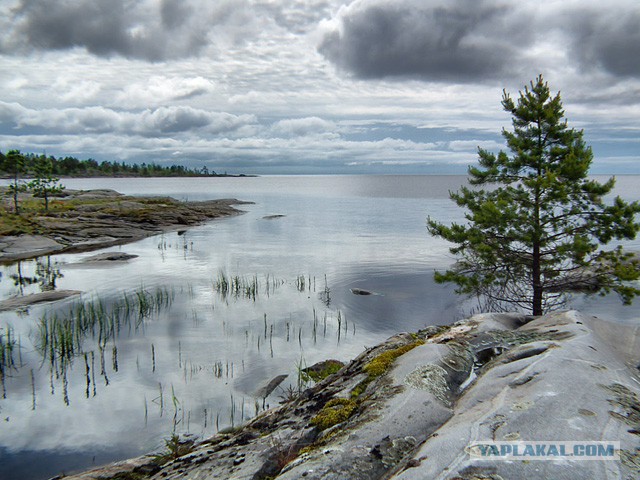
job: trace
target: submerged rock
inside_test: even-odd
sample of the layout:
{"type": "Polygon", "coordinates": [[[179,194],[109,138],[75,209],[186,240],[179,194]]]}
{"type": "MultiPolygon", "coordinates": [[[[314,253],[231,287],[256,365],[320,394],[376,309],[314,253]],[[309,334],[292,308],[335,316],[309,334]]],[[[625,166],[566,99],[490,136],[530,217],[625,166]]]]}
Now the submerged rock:
{"type": "Polygon", "coordinates": [[[373,292],[366,290],[358,288],[351,288],[350,290],[352,294],[364,296],[373,295],[373,292]]]}
{"type": "Polygon", "coordinates": [[[283,374],[277,376],[272,379],[266,384],[261,387],[255,392],[254,397],[264,399],[270,395],[288,376],[287,374],[283,374]]]}
{"type": "Polygon", "coordinates": [[[122,252],[106,252],[104,253],[98,254],[90,256],[73,265],[94,265],[117,264],[125,263],[133,259],[138,258],[138,255],[133,254],[129,254],[122,252]]]}

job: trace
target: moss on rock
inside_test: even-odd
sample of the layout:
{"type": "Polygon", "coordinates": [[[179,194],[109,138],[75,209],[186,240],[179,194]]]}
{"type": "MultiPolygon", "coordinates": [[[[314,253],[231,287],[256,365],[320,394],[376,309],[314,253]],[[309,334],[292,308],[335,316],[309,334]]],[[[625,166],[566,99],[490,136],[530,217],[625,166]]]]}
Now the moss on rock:
{"type": "Polygon", "coordinates": [[[390,350],[385,351],[374,358],[364,366],[363,370],[368,374],[369,378],[376,378],[386,373],[391,367],[394,361],[399,357],[416,347],[424,344],[424,341],[416,341],[416,342],[409,344],[390,350]]]}
{"type": "Polygon", "coordinates": [[[316,416],[311,419],[311,424],[321,430],[325,430],[344,422],[351,416],[356,409],[358,405],[356,401],[352,399],[340,398],[336,398],[329,401],[316,416]]]}

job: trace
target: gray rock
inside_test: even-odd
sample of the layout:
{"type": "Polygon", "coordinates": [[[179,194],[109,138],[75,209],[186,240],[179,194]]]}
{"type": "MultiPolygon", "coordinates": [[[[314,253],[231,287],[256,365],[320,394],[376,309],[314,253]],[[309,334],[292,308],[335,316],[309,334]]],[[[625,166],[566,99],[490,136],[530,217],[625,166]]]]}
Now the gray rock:
{"type": "Polygon", "coordinates": [[[87,257],[77,263],[70,265],[71,266],[90,266],[94,265],[101,266],[113,264],[122,264],[139,257],[138,255],[123,253],[125,252],[106,252],[87,257]]]}
{"type": "Polygon", "coordinates": [[[473,385],[467,389],[456,405],[452,419],[439,431],[437,436],[424,443],[413,456],[411,464],[416,466],[397,474],[395,479],[496,478],[523,478],[534,479],[557,478],[575,479],[588,478],[637,478],[639,472],[631,466],[631,460],[621,462],[609,461],[507,461],[474,459],[465,451],[472,442],[517,440],[530,441],[620,441],[622,450],[637,458],[638,436],[629,432],[628,409],[624,399],[638,399],[638,385],[623,357],[596,333],[599,320],[585,317],[576,312],[549,315],[533,321],[519,330],[525,333],[550,333],[567,335],[554,340],[528,342],[511,349],[486,365],[473,385]]]}
{"type": "Polygon", "coordinates": [[[81,294],[81,291],[73,290],[58,290],[56,291],[51,291],[43,292],[10,298],[0,302],[0,311],[13,310],[27,307],[36,304],[56,301],[81,294]]]}
{"type": "Polygon", "coordinates": [[[371,295],[374,293],[373,292],[366,290],[358,288],[351,288],[350,290],[352,294],[357,295],[366,296],[371,295]]]}
{"type": "Polygon", "coordinates": [[[53,239],[42,236],[34,235],[21,235],[19,236],[8,236],[0,237],[0,262],[14,261],[39,256],[51,254],[63,250],[66,246],[53,239]]]}
{"type": "Polygon", "coordinates": [[[288,376],[287,374],[284,374],[276,376],[267,383],[259,388],[254,394],[254,398],[264,399],[270,395],[288,376]]]}

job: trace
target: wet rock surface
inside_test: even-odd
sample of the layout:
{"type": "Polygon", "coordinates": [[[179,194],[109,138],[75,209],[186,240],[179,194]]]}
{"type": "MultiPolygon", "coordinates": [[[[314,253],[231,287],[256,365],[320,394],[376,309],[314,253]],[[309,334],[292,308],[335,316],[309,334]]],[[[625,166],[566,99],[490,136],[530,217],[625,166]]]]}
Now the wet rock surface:
{"type": "MultiPolygon", "coordinates": [[[[625,336],[618,349],[604,321],[572,311],[535,318],[518,315],[483,314],[447,327],[431,327],[414,334],[400,334],[365,352],[335,373],[280,407],[267,411],[246,425],[195,445],[191,452],[137,478],[170,479],[403,479],[529,479],[638,478],[640,474],[640,424],[638,368],[640,352],[637,348],[640,327],[615,325],[617,334],[625,336]],[[620,461],[574,461],[568,458],[551,461],[477,459],[469,455],[468,448],[473,442],[510,440],[537,441],[620,441],[620,461]]],[[[95,471],[94,476],[73,478],[106,478],[95,471]]]]}

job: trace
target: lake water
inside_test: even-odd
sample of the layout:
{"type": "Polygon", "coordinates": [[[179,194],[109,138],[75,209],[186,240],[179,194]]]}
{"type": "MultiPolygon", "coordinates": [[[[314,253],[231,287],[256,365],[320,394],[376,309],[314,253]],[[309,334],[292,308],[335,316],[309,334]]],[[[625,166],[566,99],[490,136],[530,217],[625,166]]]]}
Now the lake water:
{"type": "MultiPolygon", "coordinates": [[[[428,236],[424,223],[427,215],[442,221],[462,221],[462,213],[447,196],[467,181],[463,176],[288,176],[284,177],[157,179],[65,179],[66,188],[110,188],[132,195],[168,195],[188,201],[231,197],[255,203],[239,207],[248,213],[191,228],[185,234],[169,233],[108,250],[139,255],[128,263],[98,267],[79,263],[97,252],[58,255],[1,267],[0,294],[2,299],[53,288],[82,290],[82,296],[24,311],[0,313],[2,341],[14,345],[4,376],[0,415],[0,479],[41,479],[160,449],[172,432],[206,437],[223,428],[239,424],[298,388],[300,368],[331,357],[347,362],[365,349],[400,331],[413,331],[429,325],[450,323],[469,315],[475,305],[453,294],[453,287],[434,284],[433,269],[447,267],[452,261],[445,242],[428,236]],[[265,400],[258,391],[270,380],[281,373],[289,377],[265,400]],[[375,295],[353,295],[354,287],[373,291],[375,295]],[[238,288],[223,289],[224,278],[238,288]]],[[[638,322],[638,306],[622,307],[615,297],[575,298],[571,306],[612,321],[638,322]]],[[[639,200],[638,177],[624,176],[618,178],[618,193],[628,200],[639,200]]],[[[627,246],[640,251],[638,239],[627,246]]]]}

